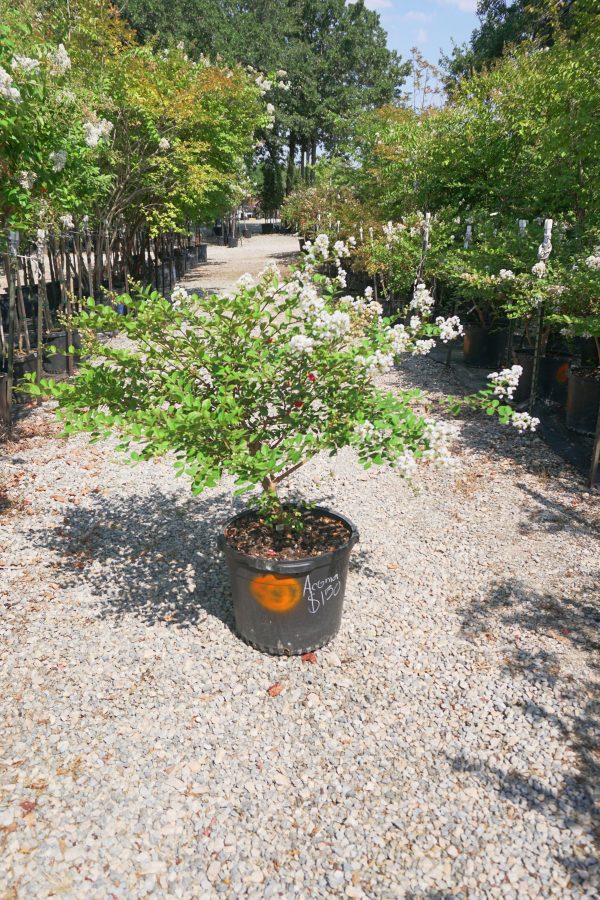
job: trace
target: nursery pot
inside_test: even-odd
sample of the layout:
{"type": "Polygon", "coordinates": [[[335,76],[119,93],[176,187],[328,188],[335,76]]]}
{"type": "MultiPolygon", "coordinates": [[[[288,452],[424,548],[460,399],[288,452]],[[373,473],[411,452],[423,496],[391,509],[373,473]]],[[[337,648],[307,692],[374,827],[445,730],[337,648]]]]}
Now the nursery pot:
{"type": "MultiPolygon", "coordinates": [[[[68,348],[66,331],[48,335],[47,343],[56,348],[57,352],[52,354],[45,350],[43,356],[43,365],[44,371],[48,374],[61,374],[67,372],[67,350],[68,348]]],[[[79,332],[76,331],[72,333],[72,346],[77,350],[81,350],[81,340],[79,332]]],[[[82,354],[76,353],[73,357],[75,365],[79,362],[82,354]]]]}
{"type": "Polygon", "coordinates": [[[272,223],[261,223],[261,230],[262,234],[272,234],[274,231],[274,224],[272,223]]]}
{"type": "Polygon", "coordinates": [[[238,237],[231,234],[228,238],[228,247],[231,248],[236,248],[238,245],[238,237]]]}
{"type": "Polygon", "coordinates": [[[587,434],[594,434],[600,406],[600,369],[577,369],[571,371],[569,375],[566,414],[566,425],[571,430],[587,434]]]}
{"type": "Polygon", "coordinates": [[[467,366],[495,368],[506,346],[507,334],[507,329],[492,331],[477,324],[469,324],[466,328],[463,344],[464,356],[464,361],[467,366]]]}
{"type": "MultiPolygon", "coordinates": [[[[540,359],[537,394],[541,397],[555,402],[563,406],[566,400],[570,364],[573,356],[567,354],[550,354],[540,359]]],[[[515,402],[521,402],[529,398],[531,393],[534,351],[528,348],[514,353],[515,362],[522,366],[523,371],[514,395],[515,402]]]]}
{"type": "Polygon", "coordinates": [[[207,262],[207,244],[200,244],[198,247],[198,263],[207,262]]]}
{"type": "Polygon", "coordinates": [[[234,549],[227,540],[226,532],[229,525],[250,514],[245,512],[231,519],[224,527],[218,537],[219,548],[225,553],[228,565],[236,627],[242,638],[257,649],[275,655],[297,655],[314,651],[331,641],[339,631],[351,548],[359,541],[358,531],[350,520],[325,508],[315,507],[313,512],[331,517],[343,523],[350,530],[347,542],[337,549],[305,559],[285,560],[250,556],[234,549]]]}

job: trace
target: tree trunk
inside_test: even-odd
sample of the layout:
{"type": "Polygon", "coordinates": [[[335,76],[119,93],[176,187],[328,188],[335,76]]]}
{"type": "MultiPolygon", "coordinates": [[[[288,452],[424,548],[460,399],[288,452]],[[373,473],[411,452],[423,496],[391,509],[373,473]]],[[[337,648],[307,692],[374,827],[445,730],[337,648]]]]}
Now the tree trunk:
{"type": "Polygon", "coordinates": [[[290,132],[286,177],[286,187],[285,191],[287,196],[293,191],[294,183],[295,166],[296,146],[296,137],[293,132],[290,132]]]}

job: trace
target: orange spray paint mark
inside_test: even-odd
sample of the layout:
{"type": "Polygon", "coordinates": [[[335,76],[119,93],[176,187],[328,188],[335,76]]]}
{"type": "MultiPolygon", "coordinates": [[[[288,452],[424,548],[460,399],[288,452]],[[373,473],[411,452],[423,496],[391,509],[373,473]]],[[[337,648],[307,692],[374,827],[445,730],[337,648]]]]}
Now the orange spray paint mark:
{"type": "Polygon", "coordinates": [[[302,594],[302,588],[297,580],[280,575],[270,573],[255,577],[250,585],[250,591],[255,600],[266,609],[276,612],[287,612],[294,608],[300,601],[302,594]]]}

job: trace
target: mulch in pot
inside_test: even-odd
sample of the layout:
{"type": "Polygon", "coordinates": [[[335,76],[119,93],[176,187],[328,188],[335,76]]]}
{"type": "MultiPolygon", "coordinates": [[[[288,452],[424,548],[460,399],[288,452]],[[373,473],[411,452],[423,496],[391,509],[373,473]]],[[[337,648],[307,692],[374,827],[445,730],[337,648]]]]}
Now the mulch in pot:
{"type": "Polygon", "coordinates": [[[304,527],[301,531],[293,532],[289,530],[277,532],[257,513],[252,513],[230,524],[225,531],[225,536],[231,547],[240,552],[255,557],[296,560],[312,557],[335,550],[347,543],[351,536],[349,528],[340,520],[320,513],[316,514],[309,511],[303,515],[304,527]]]}

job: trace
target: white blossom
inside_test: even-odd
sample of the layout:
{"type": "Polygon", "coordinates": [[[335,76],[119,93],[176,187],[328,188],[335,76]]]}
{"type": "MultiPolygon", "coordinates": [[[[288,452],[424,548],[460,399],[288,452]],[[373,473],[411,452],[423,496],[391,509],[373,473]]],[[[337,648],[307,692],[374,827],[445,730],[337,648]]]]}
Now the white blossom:
{"type": "Polygon", "coordinates": [[[349,250],[345,242],[341,240],[335,242],[333,250],[334,254],[337,258],[348,257],[349,255],[349,250]]]}
{"type": "Polygon", "coordinates": [[[346,335],[350,328],[350,315],[338,309],[331,314],[323,310],[315,321],[314,328],[319,332],[319,336],[324,340],[330,340],[341,339],[346,335]]]}
{"type": "Polygon", "coordinates": [[[385,373],[394,363],[394,356],[390,353],[385,353],[378,349],[372,356],[366,357],[359,355],[355,358],[356,363],[365,369],[367,375],[370,379],[376,375],[385,373]]]}
{"type": "Polygon", "coordinates": [[[435,323],[440,329],[440,338],[445,343],[458,337],[465,332],[458,316],[453,316],[446,319],[442,317],[437,317],[435,323]]]}
{"type": "Polygon", "coordinates": [[[48,55],[50,62],[52,71],[56,74],[63,74],[71,68],[71,60],[63,44],[61,42],[56,51],[48,55]]]}
{"type": "Polygon", "coordinates": [[[53,167],[53,171],[57,173],[62,171],[65,167],[67,158],[67,152],[63,150],[55,151],[50,154],[49,159],[53,167]]]}
{"type": "Polygon", "coordinates": [[[69,212],[58,219],[65,230],[69,230],[74,228],[74,221],[72,216],[69,212]]]}
{"type": "Polygon", "coordinates": [[[299,310],[300,314],[307,316],[316,316],[323,310],[325,303],[323,299],[319,295],[316,289],[313,285],[305,285],[300,291],[298,298],[299,310]]]}
{"type": "Polygon", "coordinates": [[[248,290],[255,287],[255,283],[254,278],[250,273],[245,273],[238,279],[237,284],[241,289],[248,290]]]}
{"type": "Polygon", "coordinates": [[[17,103],[21,102],[21,96],[19,90],[14,85],[12,75],[0,66],[0,95],[13,102],[17,103]]]}
{"type": "Polygon", "coordinates": [[[36,72],[39,68],[40,64],[37,59],[31,58],[25,56],[15,55],[10,63],[13,70],[20,70],[24,72],[36,72]]]}
{"type": "Polygon", "coordinates": [[[169,140],[164,137],[160,139],[158,144],[158,148],[160,152],[165,152],[169,150],[171,146],[169,140]]]}
{"type": "Polygon", "coordinates": [[[298,334],[293,336],[290,342],[290,348],[293,352],[301,354],[308,354],[312,353],[315,343],[313,339],[303,334],[298,334]]]}
{"type": "Polygon", "coordinates": [[[510,368],[506,368],[498,372],[493,372],[488,375],[488,381],[494,385],[494,394],[501,399],[512,399],[513,395],[523,371],[522,365],[514,365],[510,368]]]}
{"type": "Polygon", "coordinates": [[[499,272],[498,277],[503,280],[512,280],[516,277],[512,270],[503,268],[499,272]]]}
{"type": "Polygon", "coordinates": [[[428,444],[428,449],[423,452],[423,459],[432,462],[437,466],[444,467],[449,467],[456,464],[456,459],[451,455],[450,448],[452,442],[456,440],[459,430],[455,424],[441,421],[437,422],[432,420],[428,420],[424,430],[424,436],[428,444]]]}
{"type": "Polygon", "coordinates": [[[540,278],[544,276],[546,272],[546,265],[544,261],[540,260],[533,266],[531,270],[532,274],[540,278]]]}
{"type": "Polygon", "coordinates": [[[414,291],[413,298],[410,303],[410,309],[415,310],[426,315],[430,312],[434,304],[434,300],[430,292],[423,283],[418,283],[414,291]]]}
{"type": "Polygon", "coordinates": [[[514,413],[511,419],[511,425],[518,429],[519,432],[522,433],[528,430],[535,431],[540,422],[538,418],[530,416],[527,412],[523,412],[521,413],[514,413]]]}
{"type": "Polygon", "coordinates": [[[277,77],[282,78],[286,78],[287,76],[287,71],[282,69],[281,69],[277,71],[277,77]]]}
{"type": "Polygon", "coordinates": [[[89,121],[84,124],[85,141],[88,146],[92,148],[96,147],[101,139],[107,139],[110,135],[113,129],[113,124],[105,119],[101,119],[97,122],[89,121]]]}
{"type": "Polygon", "coordinates": [[[376,432],[374,425],[368,420],[357,424],[354,429],[355,434],[362,440],[369,440],[373,438],[376,432]]]}
{"type": "Polygon", "coordinates": [[[37,175],[33,172],[29,171],[21,171],[19,174],[19,183],[24,190],[30,191],[33,187],[34,184],[37,179],[37,175]]]}
{"type": "Polygon", "coordinates": [[[402,324],[398,324],[394,328],[390,329],[391,344],[394,355],[398,355],[405,352],[409,349],[411,342],[411,336],[402,324]]]}
{"type": "Polygon", "coordinates": [[[422,339],[416,341],[414,347],[413,351],[413,355],[427,355],[435,346],[435,339],[422,339]]]}
{"type": "Polygon", "coordinates": [[[180,285],[176,285],[174,289],[171,294],[171,302],[174,307],[177,308],[181,307],[183,303],[187,300],[189,296],[187,290],[180,285]]]}
{"type": "Polygon", "coordinates": [[[590,255],[585,259],[585,263],[588,268],[594,270],[600,270],[600,255],[590,255]]]}
{"type": "Polygon", "coordinates": [[[401,476],[409,481],[417,475],[418,469],[418,465],[413,452],[410,449],[406,449],[401,455],[394,460],[393,466],[401,476]]]}

